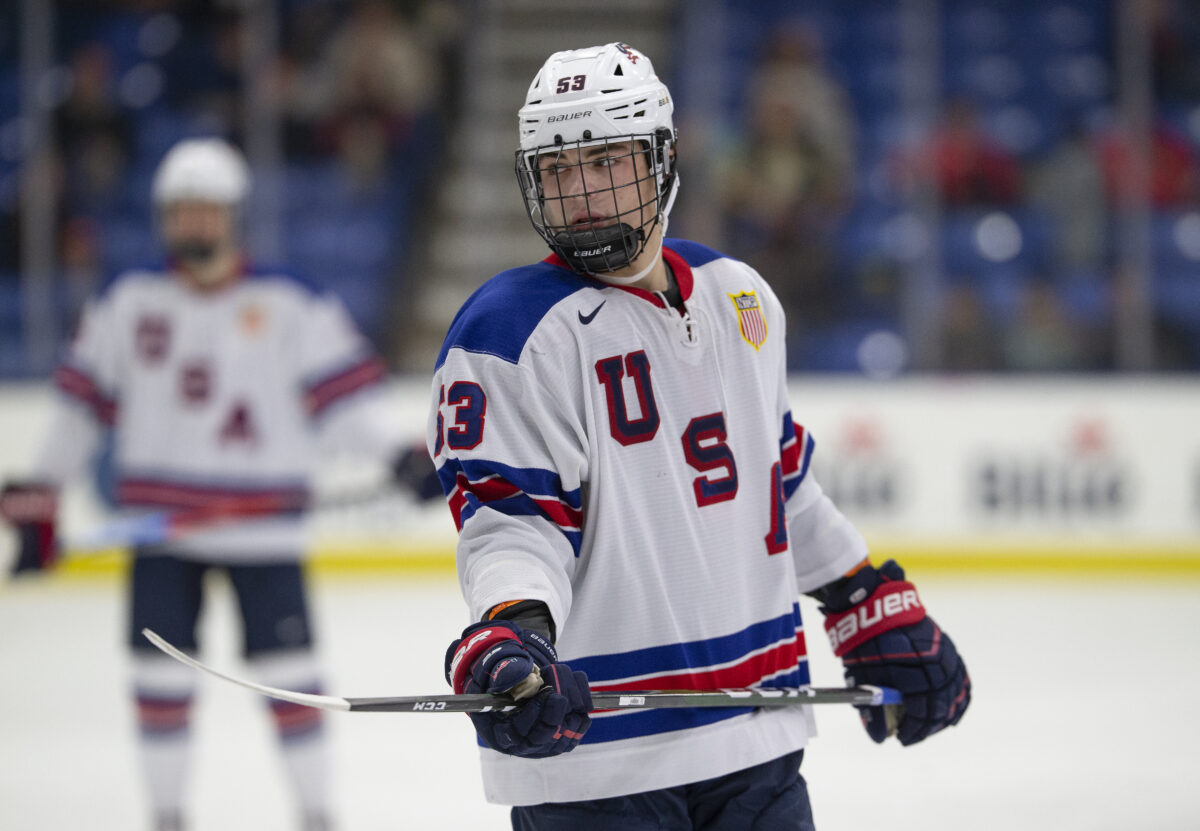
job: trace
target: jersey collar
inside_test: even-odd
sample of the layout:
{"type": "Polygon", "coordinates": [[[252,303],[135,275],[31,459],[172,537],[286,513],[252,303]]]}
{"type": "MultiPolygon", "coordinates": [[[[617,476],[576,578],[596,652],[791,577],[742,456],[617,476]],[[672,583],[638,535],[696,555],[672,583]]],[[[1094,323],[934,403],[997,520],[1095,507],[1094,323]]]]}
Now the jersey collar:
{"type": "MultiPolygon", "coordinates": [[[[664,259],[671,269],[681,292],[682,301],[690,300],[694,285],[694,276],[690,265],[678,254],[664,244],[662,250],[664,259]]],[[[630,293],[647,301],[660,308],[665,308],[665,303],[659,295],[641,288],[609,284],[594,276],[585,274],[580,276],[599,287],[615,289],[630,293]]],[[[571,271],[570,266],[557,253],[552,253],[543,260],[543,262],[571,271]]]]}
{"type": "Polygon", "coordinates": [[[225,280],[213,286],[206,286],[197,284],[186,276],[178,260],[174,258],[167,258],[167,268],[176,280],[190,292],[205,295],[217,295],[229,290],[243,282],[253,272],[253,266],[247,254],[241,253],[231,276],[225,280]]]}

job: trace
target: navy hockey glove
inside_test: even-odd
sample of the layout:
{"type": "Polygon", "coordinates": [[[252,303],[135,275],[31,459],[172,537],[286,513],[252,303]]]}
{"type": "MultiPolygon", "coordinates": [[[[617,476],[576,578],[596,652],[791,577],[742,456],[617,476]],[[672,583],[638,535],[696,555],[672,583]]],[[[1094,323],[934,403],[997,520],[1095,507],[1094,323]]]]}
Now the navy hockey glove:
{"type": "Polygon", "coordinates": [[[11,567],[11,573],[15,575],[24,572],[44,570],[52,566],[57,558],[56,533],[56,521],[58,493],[54,487],[37,483],[16,482],[5,485],[0,492],[0,516],[14,526],[18,536],[18,554],[11,567]]]}
{"type": "Polygon", "coordinates": [[[493,620],[469,625],[447,650],[445,663],[446,677],[455,693],[507,693],[523,701],[517,709],[507,712],[469,714],[479,736],[492,749],[511,755],[530,758],[542,758],[568,752],[576,747],[590,725],[591,698],[586,675],[558,662],[553,645],[539,633],[522,629],[511,621],[493,620]]]}
{"type": "Polygon", "coordinates": [[[409,490],[418,500],[425,501],[442,498],[444,494],[437,472],[423,443],[417,443],[404,448],[395,457],[390,464],[393,482],[396,486],[409,490]]]}
{"type": "MultiPolygon", "coordinates": [[[[960,720],[970,701],[971,684],[965,666],[950,638],[927,615],[912,584],[906,581],[903,569],[892,559],[878,569],[868,566],[817,593],[826,616],[825,627],[835,654],[842,659],[848,685],[864,684],[894,687],[903,695],[896,732],[901,745],[913,744],[960,720]]],[[[890,735],[892,726],[883,707],[860,708],[864,726],[873,740],[880,743],[890,735]]]]}

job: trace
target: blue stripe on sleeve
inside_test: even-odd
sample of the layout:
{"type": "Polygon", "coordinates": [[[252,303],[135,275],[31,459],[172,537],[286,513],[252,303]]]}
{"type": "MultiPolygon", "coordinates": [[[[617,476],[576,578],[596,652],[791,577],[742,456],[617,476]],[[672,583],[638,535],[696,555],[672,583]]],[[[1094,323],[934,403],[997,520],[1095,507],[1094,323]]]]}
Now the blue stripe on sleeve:
{"type": "Polygon", "coordinates": [[[805,432],[805,444],[801,451],[801,455],[799,475],[796,481],[797,485],[804,479],[807,474],[809,467],[815,448],[815,441],[807,430],[805,432]]]}
{"type": "Polygon", "coordinates": [[[468,492],[464,494],[465,503],[460,513],[460,524],[464,524],[482,508],[492,509],[511,516],[544,516],[558,527],[571,545],[575,557],[581,555],[582,529],[564,527],[548,516],[532,496],[561,501],[566,507],[576,511],[582,510],[582,491],[579,487],[568,491],[563,490],[561,479],[554,471],[537,468],[520,468],[485,459],[463,459],[449,458],[438,468],[437,473],[444,493],[448,495],[455,490],[460,472],[473,484],[495,477],[518,488],[522,493],[484,503],[474,494],[468,492]]]}
{"type": "Polygon", "coordinates": [[[782,419],[780,445],[782,447],[795,436],[795,423],[791,411],[785,412],[782,419]]]}
{"type": "Polygon", "coordinates": [[[520,468],[485,459],[471,459],[461,460],[453,457],[447,459],[438,470],[438,477],[447,496],[456,486],[459,473],[465,474],[467,479],[474,483],[495,476],[514,485],[527,494],[557,498],[573,509],[582,510],[582,491],[579,487],[568,491],[563,490],[561,478],[556,472],[540,468],[520,468]]]}
{"type": "MultiPolygon", "coordinates": [[[[799,449],[798,470],[795,474],[785,475],[783,481],[784,498],[789,500],[799,487],[807,474],[815,447],[815,442],[808,430],[804,430],[803,445],[799,449]]],[[[783,417],[780,445],[781,449],[796,436],[795,426],[791,412],[789,410],[783,417]]]]}
{"type": "Polygon", "coordinates": [[[482,502],[473,494],[466,494],[466,502],[460,514],[463,525],[481,509],[491,509],[510,516],[543,516],[559,529],[568,540],[576,557],[580,555],[582,539],[582,531],[565,528],[548,516],[537,503],[524,494],[504,499],[482,502]]]}

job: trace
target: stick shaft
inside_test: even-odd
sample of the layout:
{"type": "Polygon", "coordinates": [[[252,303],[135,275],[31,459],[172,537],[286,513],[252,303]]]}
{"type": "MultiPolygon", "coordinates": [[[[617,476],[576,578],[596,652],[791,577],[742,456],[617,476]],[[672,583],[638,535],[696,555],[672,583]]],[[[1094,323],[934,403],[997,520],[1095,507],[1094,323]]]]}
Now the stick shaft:
{"type": "MultiPolygon", "coordinates": [[[[849,688],[783,688],[733,689],[706,691],[681,690],[619,691],[591,690],[594,711],[659,708],[766,707],[792,706],[806,704],[848,704],[864,706],[876,706],[901,703],[897,691],[887,688],[862,686],[849,688]]],[[[377,712],[502,712],[514,708],[515,704],[505,696],[465,694],[410,697],[361,698],[346,698],[350,711],[377,712]]]]}
{"type": "MultiPolygon", "coordinates": [[[[793,706],[803,704],[850,704],[864,706],[900,704],[900,693],[889,688],[861,686],[849,688],[769,688],[702,691],[685,690],[625,691],[592,690],[593,710],[617,710],[654,708],[765,707],[793,706]]],[[[186,654],[148,628],[141,632],[154,645],[172,658],[198,670],[272,698],[326,710],[369,712],[505,712],[517,706],[513,700],[505,696],[482,694],[407,696],[369,698],[350,698],[302,693],[266,686],[219,671],[186,654]]]]}

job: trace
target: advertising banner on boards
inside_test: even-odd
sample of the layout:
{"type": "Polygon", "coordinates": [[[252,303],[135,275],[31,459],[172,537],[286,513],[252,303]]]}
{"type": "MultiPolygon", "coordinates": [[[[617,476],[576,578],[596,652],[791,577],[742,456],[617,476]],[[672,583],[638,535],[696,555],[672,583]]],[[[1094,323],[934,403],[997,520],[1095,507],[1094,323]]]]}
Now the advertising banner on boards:
{"type": "MultiPolygon", "coordinates": [[[[1200,571],[1200,383],[1188,378],[921,378],[882,382],[799,375],[790,381],[792,412],[816,440],[812,471],[828,494],[865,534],[877,558],[892,556],[933,569],[1114,569],[1155,572],[1200,571]]],[[[381,497],[312,514],[313,557],[321,568],[452,569],[455,532],[446,506],[384,493],[381,497]]],[[[40,384],[0,387],[0,477],[19,475],[44,427],[52,393],[40,384]]],[[[423,436],[430,393],[423,378],[406,378],[391,382],[387,415],[407,424],[415,441],[423,436]]],[[[318,493],[338,494],[386,478],[384,469],[333,458],[318,470],[318,493]]],[[[84,489],[68,498],[64,521],[67,538],[112,519],[93,489],[84,489]]]]}

